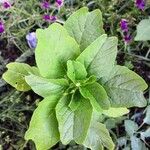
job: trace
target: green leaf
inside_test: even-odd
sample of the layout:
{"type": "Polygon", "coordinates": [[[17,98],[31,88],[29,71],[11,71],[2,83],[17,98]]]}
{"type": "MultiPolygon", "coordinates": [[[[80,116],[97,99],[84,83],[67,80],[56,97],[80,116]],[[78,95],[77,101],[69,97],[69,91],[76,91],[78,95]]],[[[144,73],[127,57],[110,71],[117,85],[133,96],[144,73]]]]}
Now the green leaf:
{"type": "Polygon", "coordinates": [[[113,37],[107,38],[107,35],[104,34],[98,38],[82,52],[77,59],[77,61],[78,61],[85,65],[86,68],[89,75],[95,75],[98,79],[102,77],[107,75],[109,73],[113,66],[114,66],[117,53],[117,43],[118,41],[116,37],[113,37]]]}
{"type": "Polygon", "coordinates": [[[28,84],[29,86],[30,84],[30,86],[34,92],[43,97],[45,97],[49,96],[53,94],[62,93],[69,85],[68,81],[65,79],[48,79],[41,77],[33,75],[28,75],[30,76],[26,76],[25,79],[28,84]]]}
{"type": "Polygon", "coordinates": [[[150,104],[146,109],[146,117],[144,119],[144,123],[149,124],[150,126],[150,104]]]}
{"type": "Polygon", "coordinates": [[[25,139],[27,140],[31,140],[30,139],[34,141],[36,145],[37,150],[46,150],[50,148],[56,144],[59,140],[58,122],[57,121],[55,111],[55,107],[60,97],[60,95],[54,95],[56,96],[51,96],[44,99],[43,101],[39,103],[39,105],[36,110],[35,110],[31,119],[29,128],[25,135],[25,139]]]}
{"type": "Polygon", "coordinates": [[[91,76],[85,80],[83,81],[82,85],[84,86],[92,84],[96,82],[97,78],[96,77],[92,75],[93,76],[91,76]]]}
{"type": "Polygon", "coordinates": [[[132,71],[127,68],[127,67],[116,65],[112,70],[106,77],[102,78],[103,86],[105,89],[110,99],[111,105],[113,107],[131,107],[135,106],[142,107],[146,106],[147,102],[144,97],[143,95],[143,91],[147,88],[147,84],[145,82],[139,75],[132,71]]]}
{"type": "Polygon", "coordinates": [[[143,19],[137,26],[137,34],[135,38],[135,41],[145,41],[150,40],[150,18],[148,19],[143,19]]]}
{"type": "Polygon", "coordinates": [[[148,148],[146,148],[146,147],[142,141],[138,138],[136,136],[132,136],[131,139],[131,146],[132,150],[148,150],[148,148]]]}
{"type": "Polygon", "coordinates": [[[118,108],[111,108],[113,107],[109,108],[108,110],[103,110],[103,112],[102,113],[110,117],[120,117],[130,112],[129,111],[128,109],[124,107],[118,108]]]}
{"type": "Polygon", "coordinates": [[[129,120],[125,120],[124,126],[125,124],[125,129],[127,133],[131,138],[138,129],[138,125],[133,121],[129,120]]]}
{"type": "Polygon", "coordinates": [[[68,106],[69,106],[72,111],[78,110],[77,109],[80,105],[81,100],[80,102],[81,99],[81,93],[80,95],[79,91],[74,91],[76,92],[72,95],[71,100],[68,106]]]}
{"type": "Polygon", "coordinates": [[[107,94],[104,88],[99,84],[95,82],[95,83],[88,85],[84,87],[80,87],[80,92],[84,98],[89,99],[91,103],[91,104],[95,110],[100,111],[102,111],[101,108],[104,109],[109,109],[110,105],[110,102],[109,102],[107,94]]]}
{"type": "Polygon", "coordinates": [[[31,89],[29,85],[27,84],[25,80],[25,76],[29,75],[30,74],[34,74],[38,75],[38,69],[36,67],[32,67],[26,64],[22,63],[14,62],[15,63],[10,63],[6,66],[8,69],[3,75],[3,79],[12,86],[16,88],[19,91],[27,91],[31,89]]]}
{"type": "Polygon", "coordinates": [[[150,127],[144,132],[142,132],[140,133],[141,137],[142,140],[145,141],[145,139],[150,137],[150,127]]]}
{"type": "Polygon", "coordinates": [[[66,145],[67,144],[72,140],[73,140],[77,143],[82,143],[85,138],[87,131],[89,127],[92,113],[92,108],[90,104],[87,99],[81,98],[80,100],[80,104],[76,110],[77,111],[73,111],[69,108],[68,104],[69,105],[71,97],[69,96],[64,96],[59,102],[57,105],[56,110],[56,114],[59,126],[60,138],[62,143],[66,145]]]}
{"type": "Polygon", "coordinates": [[[80,62],[68,60],[67,65],[67,75],[74,83],[78,80],[82,80],[86,78],[87,74],[86,70],[83,64],[80,63],[80,62]]]}
{"type": "Polygon", "coordinates": [[[57,78],[63,78],[66,73],[66,64],[67,60],[74,59],[78,56],[80,52],[79,47],[75,40],[69,36],[67,32],[64,27],[59,24],[55,23],[53,23],[53,24],[49,26],[49,28],[42,30],[44,29],[38,29],[36,32],[37,37],[38,41],[35,53],[36,61],[38,67],[42,76],[48,78],[56,79],[57,78]]]}
{"type": "Polygon", "coordinates": [[[88,8],[86,7],[84,7],[78,10],[70,16],[66,22],[65,22],[64,26],[67,30],[70,35],[71,36],[75,39],[80,46],[80,48],[82,51],[88,46],[96,39],[101,35],[104,33],[103,27],[102,16],[101,11],[97,9],[91,12],[88,12],[88,8]]]}
{"type": "Polygon", "coordinates": [[[114,150],[114,145],[112,140],[109,134],[109,131],[107,130],[105,125],[98,122],[93,122],[90,126],[87,136],[83,144],[85,146],[93,150],[103,150],[103,146],[110,150],[114,150]]]}

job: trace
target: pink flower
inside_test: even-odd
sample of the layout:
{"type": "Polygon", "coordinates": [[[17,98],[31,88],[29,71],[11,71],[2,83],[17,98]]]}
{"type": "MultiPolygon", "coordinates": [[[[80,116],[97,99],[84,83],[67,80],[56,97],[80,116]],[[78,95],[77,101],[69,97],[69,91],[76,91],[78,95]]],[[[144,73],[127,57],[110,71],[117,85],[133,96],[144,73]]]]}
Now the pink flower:
{"type": "Polygon", "coordinates": [[[10,2],[6,1],[4,1],[3,4],[2,4],[5,9],[7,9],[11,7],[11,6],[10,2]]]}
{"type": "Polygon", "coordinates": [[[145,5],[146,1],[144,0],[135,0],[135,3],[136,7],[143,11],[144,11],[145,7],[145,5]]]}
{"type": "Polygon", "coordinates": [[[56,16],[53,16],[46,14],[44,16],[43,14],[43,19],[48,22],[54,22],[58,19],[57,18],[56,16]]]}
{"type": "Polygon", "coordinates": [[[0,22],[0,33],[3,33],[5,30],[4,24],[1,20],[0,22]]]}
{"type": "Polygon", "coordinates": [[[127,35],[124,35],[124,38],[123,36],[125,43],[129,44],[127,43],[130,43],[132,41],[132,37],[131,34],[128,33],[127,35]]]}
{"type": "Polygon", "coordinates": [[[45,0],[45,2],[44,0],[41,4],[41,8],[45,9],[49,9],[50,7],[50,3],[49,2],[45,0]]]}
{"type": "Polygon", "coordinates": [[[64,1],[62,0],[56,0],[56,6],[58,7],[62,7],[64,3],[64,1]]]}
{"type": "Polygon", "coordinates": [[[125,19],[121,19],[120,23],[120,27],[123,32],[126,31],[127,33],[128,29],[128,21],[125,19]]]}

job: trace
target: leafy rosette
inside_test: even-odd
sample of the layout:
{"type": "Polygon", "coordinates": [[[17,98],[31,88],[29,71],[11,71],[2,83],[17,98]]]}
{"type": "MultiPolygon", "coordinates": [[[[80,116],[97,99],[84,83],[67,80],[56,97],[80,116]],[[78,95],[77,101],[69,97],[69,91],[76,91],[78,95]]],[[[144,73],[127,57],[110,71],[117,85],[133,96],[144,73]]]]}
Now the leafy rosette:
{"type": "Polygon", "coordinates": [[[38,41],[35,53],[37,68],[23,63],[11,63],[7,65],[8,69],[3,76],[6,82],[7,82],[18,90],[23,91],[27,91],[31,89],[36,93],[44,98],[39,104],[33,114],[28,130],[25,135],[26,140],[32,139],[35,142],[37,150],[46,150],[53,146],[60,140],[63,144],[68,144],[73,140],[77,143],[94,150],[102,150],[104,147],[110,150],[114,150],[114,144],[105,125],[99,122],[99,117],[103,114],[112,117],[117,117],[128,113],[128,108],[133,106],[142,107],[146,106],[147,103],[143,95],[143,91],[147,88],[145,81],[138,75],[126,67],[122,66],[116,65],[117,45],[118,41],[116,37],[109,37],[104,33],[102,20],[102,16],[100,10],[95,10],[88,13],[88,9],[84,7],[72,14],[63,26],[55,22],[46,29],[37,29],[36,34],[38,41]]]}

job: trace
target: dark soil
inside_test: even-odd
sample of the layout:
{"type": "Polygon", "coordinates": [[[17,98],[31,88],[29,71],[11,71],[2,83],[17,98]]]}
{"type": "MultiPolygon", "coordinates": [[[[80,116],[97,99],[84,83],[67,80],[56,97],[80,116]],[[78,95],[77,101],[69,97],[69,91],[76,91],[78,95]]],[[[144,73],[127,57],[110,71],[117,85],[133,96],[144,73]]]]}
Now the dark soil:
{"type": "Polygon", "coordinates": [[[7,42],[3,40],[2,42],[0,39],[0,49],[1,55],[3,58],[8,60],[8,62],[12,62],[16,60],[14,59],[16,59],[21,55],[21,51],[17,50],[19,49],[17,48],[13,45],[10,46],[10,44],[9,46],[7,42]]]}

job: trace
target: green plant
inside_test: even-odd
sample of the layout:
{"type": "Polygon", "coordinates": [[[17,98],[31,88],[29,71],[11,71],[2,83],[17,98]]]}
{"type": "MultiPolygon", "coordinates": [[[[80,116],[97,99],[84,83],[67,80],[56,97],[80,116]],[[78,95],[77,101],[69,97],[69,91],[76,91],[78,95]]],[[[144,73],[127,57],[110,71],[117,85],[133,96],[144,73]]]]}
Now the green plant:
{"type": "Polygon", "coordinates": [[[135,106],[142,107],[146,106],[147,103],[143,95],[143,91],[147,88],[147,85],[143,79],[134,72],[123,66],[116,65],[115,61],[117,53],[117,37],[108,37],[104,33],[101,13],[98,9],[89,13],[87,8],[83,7],[70,16],[63,26],[59,24],[55,23],[51,25],[46,29],[39,29],[36,31],[38,42],[35,52],[37,67],[30,67],[29,65],[21,63],[11,63],[7,65],[8,71],[3,74],[3,78],[11,85],[20,91],[27,91],[31,89],[36,93],[44,98],[35,111],[32,117],[29,128],[25,136],[26,140],[32,139],[35,143],[38,150],[44,150],[49,148],[56,144],[60,139],[63,144],[67,144],[73,140],[77,143],[89,148],[96,150],[101,149],[104,147],[108,148],[109,150],[114,149],[114,144],[105,125],[99,122],[99,117],[103,114],[113,117],[117,117],[129,112],[127,108],[135,106]]]}

